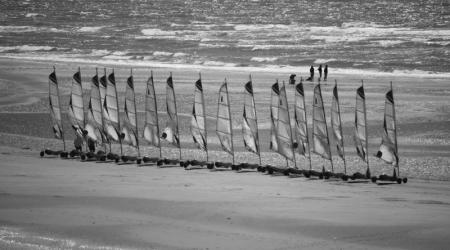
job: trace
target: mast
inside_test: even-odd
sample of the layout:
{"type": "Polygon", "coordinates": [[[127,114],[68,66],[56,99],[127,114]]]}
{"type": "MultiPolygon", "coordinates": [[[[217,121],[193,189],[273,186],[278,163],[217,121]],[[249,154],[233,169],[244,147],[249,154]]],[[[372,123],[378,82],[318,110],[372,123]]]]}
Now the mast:
{"type": "Polygon", "coordinates": [[[333,99],[332,109],[331,118],[332,116],[331,122],[333,133],[335,136],[335,140],[337,141],[338,147],[338,154],[342,153],[342,158],[344,165],[344,174],[346,174],[346,165],[345,152],[343,135],[342,124],[340,106],[337,87],[337,80],[335,80],[335,88],[333,91],[333,99]],[[333,107],[335,103],[336,105],[337,116],[339,124],[339,133],[341,137],[342,138],[338,138],[338,135],[336,135],[334,119],[333,118],[335,113],[333,107]],[[336,91],[335,93],[334,90],[336,91]]]}
{"type": "Polygon", "coordinates": [[[120,117],[120,108],[118,102],[117,86],[116,85],[115,78],[114,69],[112,69],[112,73],[114,77],[114,85],[116,104],[117,109],[118,123],[118,131],[119,135],[118,137],[120,145],[120,148],[121,156],[123,155],[123,151],[122,140],[121,134],[120,117]]]}
{"type": "MultiPolygon", "coordinates": [[[[256,105],[254,97],[254,92],[252,95],[252,100],[255,105],[255,116],[256,130],[256,137],[258,144],[258,151],[259,163],[260,167],[262,165],[261,154],[261,150],[259,136],[258,120],[257,118],[256,105]]],[[[250,82],[252,82],[252,78],[250,73],[249,78],[250,82]]]]}
{"type": "MultiPolygon", "coordinates": [[[[105,87],[105,96],[104,98],[106,101],[106,96],[107,92],[106,94],[107,83],[108,79],[107,78],[106,68],[104,68],[104,77],[106,86],[105,87]]],[[[109,145],[109,151],[111,154],[112,150],[111,140],[112,139],[108,138],[108,136],[106,132],[105,135],[105,139],[106,137],[109,145]]],[[[103,114],[104,107],[103,102],[104,100],[102,102],[102,117],[104,118],[104,113],[103,114]]],[[[103,119],[102,118],[103,127],[103,131],[107,132],[105,130],[105,128],[104,119],[103,119]]],[[[106,147],[105,145],[105,149],[106,151],[106,147]]]]}
{"type": "Polygon", "coordinates": [[[395,104],[393,90],[392,82],[391,80],[390,84],[392,95],[392,101],[393,99],[392,106],[393,112],[394,128],[394,134],[395,134],[394,138],[395,153],[397,157],[396,161],[396,165],[397,171],[398,176],[400,176],[399,159],[397,139],[397,124],[396,119],[395,104]]]}
{"type": "MultiPolygon", "coordinates": [[[[153,72],[151,69],[151,75],[153,91],[154,96],[153,96],[155,111],[156,123],[157,131],[158,136],[160,132],[158,115],[157,104],[156,95],[154,87],[153,76],[153,72]]],[[[159,136],[156,137],[158,137],[159,153],[160,158],[162,158],[162,149],[159,136]]]]}
{"type": "MultiPolygon", "coordinates": [[[[65,139],[64,134],[64,130],[62,121],[60,121],[61,129],[61,137],[63,141],[63,150],[66,151],[65,139]]],[[[56,81],[56,87],[58,99],[58,103],[59,107],[58,107],[60,111],[60,117],[61,115],[61,111],[60,107],[61,103],[60,100],[59,87],[56,81]]],[[[55,66],[53,66],[55,78],[56,80],[56,71],[55,66]]],[[[51,93],[50,88],[50,83],[49,86],[49,93],[51,93]]]]}
{"type": "MultiPolygon", "coordinates": [[[[106,138],[106,135],[104,133],[104,118],[103,109],[103,105],[100,92],[100,85],[99,88],[100,101],[101,117],[101,124],[102,128],[100,132],[101,132],[102,138],[102,142],[105,149],[105,153],[107,150],[106,143],[104,142],[104,138],[106,138]]],[[[98,68],[96,68],[96,74],[98,80],[98,68]]],[[[100,82],[99,84],[101,84],[100,82]]]]}
{"type": "MultiPolygon", "coordinates": [[[[364,107],[364,111],[365,129],[365,146],[367,151],[366,155],[367,169],[366,173],[369,173],[370,175],[369,159],[369,155],[368,150],[369,152],[368,143],[367,125],[367,114],[366,105],[366,101],[365,98],[363,103],[364,107]]],[[[363,87],[364,87],[364,83],[362,79],[361,82],[363,87]]]]}
{"type": "MultiPolygon", "coordinates": [[[[290,135],[291,147],[293,146],[293,136],[291,122],[289,108],[288,102],[287,102],[286,103],[288,119],[288,123],[290,131],[290,135]]],[[[295,153],[295,149],[294,151],[292,147],[294,166],[297,170],[296,158],[295,153]]],[[[283,80],[283,87],[285,87],[285,84],[283,80]]],[[[286,101],[287,101],[287,96],[288,95],[284,95],[286,96],[286,101]]],[[[284,91],[286,91],[285,89],[284,91]]]]}
{"type": "MultiPolygon", "coordinates": [[[[139,138],[138,133],[139,135],[137,115],[136,100],[135,95],[134,96],[134,100],[133,98],[135,110],[135,120],[136,128],[135,126],[136,132],[136,139],[137,149],[138,157],[140,157],[140,151],[139,142],[139,138]]],[[[130,74],[133,80],[132,67],[130,70],[130,74]]],[[[133,92],[135,93],[134,84],[134,80],[133,83],[133,92]]]]}
{"type": "Polygon", "coordinates": [[[331,164],[332,171],[334,172],[334,168],[332,160],[330,147],[329,140],[329,136],[324,107],[323,103],[323,99],[321,91],[320,80],[318,84],[314,87],[313,108],[313,132],[314,152],[319,155],[326,159],[330,160],[331,164]],[[319,115],[321,117],[315,117],[319,115]],[[318,114],[315,113],[318,112],[318,114]]]}
{"type": "MultiPolygon", "coordinates": [[[[308,122],[306,112],[305,96],[303,96],[303,104],[305,111],[305,120],[306,134],[306,138],[308,146],[308,155],[310,170],[312,170],[311,150],[311,148],[309,138],[308,122]]],[[[303,80],[303,79],[301,76],[301,85],[303,80]]],[[[314,108],[313,111],[314,113],[314,108]]],[[[314,118],[313,121],[314,123],[314,118]]]]}
{"type": "MultiPolygon", "coordinates": [[[[329,136],[328,128],[326,124],[326,118],[325,114],[324,105],[322,105],[323,113],[325,117],[324,118],[326,129],[326,133],[327,141],[328,145],[330,145],[330,141],[329,136]]],[[[331,153],[331,149],[330,152],[330,162],[332,171],[334,174],[334,167],[331,153]]],[[[320,80],[319,78],[318,83],[320,86],[320,80]]],[[[323,101],[323,98],[322,99],[323,101]]]]}
{"type": "MultiPolygon", "coordinates": [[[[176,113],[177,121],[177,127],[176,127],[178,138],[179,136],[178,148],[179,146],[179,156],[181,162],[182,159],[181,142],[181,136],[180,138],[179,128],[178,119],[177,110],[176,99],[174,98],[175,112],[176,113]]],[[[175,97],[175,91],[173,87],[173,89],[174,97],[175,97]]],[[[172,79],[172,72],[170,72],[170,76],[172,79]]],[[[173,82],[173,79],[172,80],[173,82]]]]}
{"type": "Polygon", "coordinates": [[[232,117],[231,116],[230,105],[228,89],[228,85],[225,77],[225,84],[227,96],[227,101],[229,117],[229,121],[231,140],[231,149],[233,153],[232,155],[233,161],[233,166],[235,163],[234,147],[233,136],[232,117]]]}
{"type": "MultiPolygon", "coordinates": [[[[206,120],[206,116],[205,103],[203,89],[202,92],[202,98],[203,116],[204,126],[205,140],[206,148],[205,146],[206,157],[206,161],[209,162],[209,156],[208,149],[207,145],[208,145],[207,133],[206,120]]],[[[199,78],[201,82],[201,74],[199,71],[199,78]]]]}

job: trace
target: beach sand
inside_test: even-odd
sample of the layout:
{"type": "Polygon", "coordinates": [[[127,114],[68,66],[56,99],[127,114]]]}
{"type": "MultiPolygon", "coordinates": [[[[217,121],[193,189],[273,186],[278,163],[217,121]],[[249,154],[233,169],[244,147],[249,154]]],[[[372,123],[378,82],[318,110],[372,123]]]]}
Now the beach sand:
{"type": "MultiPolygon", "coordinates": [[[[356,156],[352,144],[352,133],[355,91],[363,78],[366,90],[369,125],[369,150],[371,155],[375,154],[381,138],[384,102],[384,94],[389,88],[389,81],[394,81],[394,93],[398,117],[400,162],[401,174],[410,178],[406,185],[377,185],[370,183],[349,183],[267,175],[251,171],[246,172],[198,170],[186,171],[180,168],[137,167],[133,165],[100,164],[38,157],[39,151],[46,147],[62,149],[61,141],[51,138],[46,98],[48,89],[47,78],[54,65],[50,62],[35,62],[6,59],[0,60],[0,248],[9,249],[126,249],[130,248],[149,249],[447,249],[450,242],[448,231],[450,227],[450,136],[449,79],[383,76],[337,75],[330,74],[330,79],[337,79],[343,117],[348,168],[350,172],[364,170],[365,166],[356,156]]],[[[238,151],[244,150],[240,132],[240,118],[242,110],[242,88],[251,72],[253,78],[261,136],[261,142],[263,163],[284,164],[284,160],[268,151],[270,85],[277,79],[288,79],[288,74],[273,72],[224,71],[202,69],[202,77],[207,105],[209,141],[213,160],[232,160],[219,150],[218,142],[214,135],[217,91],[225,76],[230,85],[235,143],[238,151]]],[[[192,106],[193,85],[199,74],[189,69],[157,68],[154,72],[160,112],[164,110],[165,79],[172,70],[182,126],[183,157],[203,159],[204,155],[192,145],[187,123],[192,106]]],[[[95,74],[95,65],[56,64],[57,73],[63,95],[63,104],[67,105],[72,73],[81,65],[84,87],[89,88],[89,78],[95,74]]],[[[145,83],[150,69],[133,68],[138,96],[138,109],[143,112],[145,83]]],[[[371,156],[371,169],[374,174],[389,173],[392,168],[371,156]]],[[[115,67],[119,91],[124,92],[124,83],[130,69],[126,67],[115,67]]],[[[328,117],[334,80],[323,84],[323,93],[328,117]]],[[[240,152],[236,154],[238,162],[257,162],[257,157],[248,153],[240,152]]],[[[166,145],[162,151],[166,157],[175,158],[178,150],[166,145]]],[[[314,168],[329,167],[329,163],[315,156],[313,162],[314,168]]],[[[311,103],[313,84],[305,83],[307,103],[311,103]]],[[[146,146],[140,153],[157,156],[157,151],[146,146]]],[[[294,103],[293,88],[287,87],[289,102],[294,103]]],[[[335,156],[335,170],[342,171],[342,162],[335,156]]],[[[72,149],[71,134],[67,129],[67,147],[72,149]]],[[[303,157],[298,160],[299,167],[307,168],[303,157]]]]}

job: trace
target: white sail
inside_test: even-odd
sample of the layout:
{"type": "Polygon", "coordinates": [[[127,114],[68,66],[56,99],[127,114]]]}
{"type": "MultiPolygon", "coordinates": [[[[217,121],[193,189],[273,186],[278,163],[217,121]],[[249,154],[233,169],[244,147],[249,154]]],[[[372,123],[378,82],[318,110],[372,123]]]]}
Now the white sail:
{"type": "Polygon", "coordinates": [[[159,129],[158,118],[157,107],[156,96],[153,79],[153,75],[151,75],[147,82],[146,96],[145,103],[145,120],[144,131],[143,135],[145,140],[155,147],[160,147],[159,129]]]}
{"type": "Polygon", "coordinates": [[[176,147],[180,148],[179,133],[178,123],[178,119],[176,107],[176,100],[172,77],[171,75],[167,80],[166,91],[166,103],[167,113],[169,117],[165,128],[162,134],[162,138],[171,143],[176,147]]]}
{"type": "Polygon", "coordinates": [[[72,84],[70,97],[69,104],[69,112],[68,112],[72,126],[76,132],[82,135],[85,128],[85,118],[83,100],[83,92],[81,80],[81,75],[80,70],[73,75],[72,84]]]}
{"type": "Polygon", "coordinates": [[[61,111],[58,82],[55,71],[53,71],[49,76],[49,102],[50,114],[52,125],[52,130],[54,134],[55,138],[62,139],[64,140],[64,133],[62,123],[61,115],[61,111]]]}
{"type": "Polygon", "coordinates": [[[392,88],[391,84],[391,90],[386,93],[385,106],[384,118],[383,129],[382,141],[379,149],[376,156],[381,159],[388,163],[398,167],[398,157],[397,140],[396,127],[395,110],[395,106],[392,88]]]}
{"type": "Polygon", "coordinates": [[[278,82],[274,84],[273,84],[271,88],[271,101],[270,112],[271,124],[270,145],[270,149],[276,152],[278,151],[278,145],[276,132],[277,128],[278,120],[278,113],[279,93],[280,95],[279,89],[278,82]]]}
{"type": "Polygon", "coordinates": [[[113,71],[108,77],[106,93],[103,105],[104,125],[105,132],[107,133],[109,139],[116,142],[120,142],[119,133],[120,129],[119,120],[118,99],[115,78],[113,71]]]}
{"type": "Polygon", "coordinates": [[[223,150],[229,153],[229,154],[234,155],[233,141],[232,130],[232,125],[230,111],[228,92],[227,84],[226,80],[221,86],[219,90],[218,106],[217,115],[216,132],[221,144],[223,150]]]}
{"type": "Polygon", "coordinates": [[[205,113],[204,106],[204,100],[203,89],[201,79],[196,81],[195,85],[194,100],[192,113],[191,124],[190,128],[193,139],[196,145],[202,150],[207,151],[206,127],[205,113]]]}
{"type": "Polygon", "coordinates": [[[344,160],[345,160],[344,147],[344,143],[342,129],[339,100],[338,96],[337,83],[336,83],[333,89],[333,94],[331,110],[331,125],[337,152],[340,157],[344,160]]]}
{"type": "Polygon", "coordinates": [[[298,146],[297,147],[297,152],[301,155],[306,155],[306,150],[309,145],[308,131],[307,122],[304,91],[302,80],[300,83],[296,85],[295,90],[295,134],[298,146]]]}
{"type": "Polygon", "coordinates": [[[320,84],[319,84],[314,87],[313,108],[313,152],[323,157],[323,158],[331,160],[331,155],[329,142],[328,131],[325,114],[320,84]]]}
{"type": "Polygon", "coordinates": [[[252,84],[251,80],[245,84],[244,99],[243,122],[242,126],[242,130],[245,148],[249,151],[258,154],[260,153],[259,148],[259,139],[257,123],[256,109],[255,104],[252,84]]]}
{"type": "Polygon", "coordinates": [[[280,89],[279,103],[278,108],[278,118],[277,129],[278,153],[282,155],[287,159],[294,160],[294,150],[293,146],[291,126],[290,121],[289,110],[286,92],[285,87],[283,82],[283,86],[280,89]]]}
{"type": "Polygon", "coordinates": [[[98,73],[92,78],[91,85],[90,97],[87,116],[87,120],[85,128],[88,132],[87,136],[93,140],[100,143],[104,143],[105,139],[103,133],[103,115],[101,98],[99,86],[100,85],[98,77],[98,73]]]}
{"type": "Polygon", "coordinates": [[[123,120],[122,133],[123,138],[123,142],[124,142],[134,147],[139,148],[138,134],[137,121],[137,112],[136,107],[135,96],[133,76],[131,75],[127,80],[126,90],[125,95],[124,110],[125,116],[123,120]]]}
{"type": "Polygon", "coordinates": [[[357,89],[355,109],[355,129],[354,140],[357,152],[363,161],[368,162],[367,147],[368,143],[367,139],[366,110],[365,98],[364,87],[362,86],[357,89]]]}

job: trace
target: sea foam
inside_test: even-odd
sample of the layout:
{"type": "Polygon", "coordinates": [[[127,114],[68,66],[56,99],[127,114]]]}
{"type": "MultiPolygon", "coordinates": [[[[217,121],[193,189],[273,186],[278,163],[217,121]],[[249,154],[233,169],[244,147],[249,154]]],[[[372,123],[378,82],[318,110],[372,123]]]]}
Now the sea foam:
{"type": "Polygon", "coordinates": [[[56,48],[55,47],[47,46],[39,46],[27,45],[24,45],[20,46],[0,46],[0,52],[8,52],[17,51],[24,52],[43,51],[49,51],[56,50],[56,48]]]}
{"type": "Polygon", "coordinates": [[[101,30],[101,29],[105,27],[102,26],[95,26],[91,27],[82,27],[78,29],[78,32],[89,33],[97,32],[101,30]]]}

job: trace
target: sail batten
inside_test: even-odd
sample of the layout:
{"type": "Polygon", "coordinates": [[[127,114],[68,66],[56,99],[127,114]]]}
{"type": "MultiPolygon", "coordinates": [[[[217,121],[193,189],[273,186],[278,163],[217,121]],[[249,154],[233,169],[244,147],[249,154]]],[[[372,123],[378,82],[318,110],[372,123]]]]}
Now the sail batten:
{"type": "Polygon", "coordinates": [[[159,133],[159,128],[156,95],[154,85],[153,76],[153,72],[151,72],[151,75],[147,81],[146,97],[145,102],[145,120],[144,131],[143,135],[145,140],[152,145],[160,148],[160,158],[161,156],[161,149],[159,133]]]}
{"type": "Polygon", "coordinates": [[[232,123],[231,121],[229,97],[228,93],[227,82],[225,81],[221,86],[219,90],[218,107],[217,112],[216,133],[218,136],[223,150],[233,156],[233,163],[234,161],[234,150],[232,128],[232,123]]]}
{"type": "Polygon", "coordinates": [[[243,117],[242,132],[244,141],[244,145],[247,150],[258,155],[260,154],[259,143],[259,138],[257,121],[256,108],[254,98],[252,82],[250,79],[245,85],[244,90],[245,88],[244,95],[244,104],[243,117]]]}
{"type": "Polygon", "coordinates": [[[331,154],[329,140],[328,131],[325,114],[320,84],[319,84],[314,87],[313,108],[313,152],[322,157],[331,161],[331,154]]]}
{"type": "Polygon", "coordinates": [[[198,147],[200,149],[206,152],[208,150],[207,147],[206,121],[205,115],[204,104],[204,99],[202,83],[201,78],[200,78],[195,82],[194,99],[191,121],[191,125],[190,127],[194,142],[198,147]]]}

